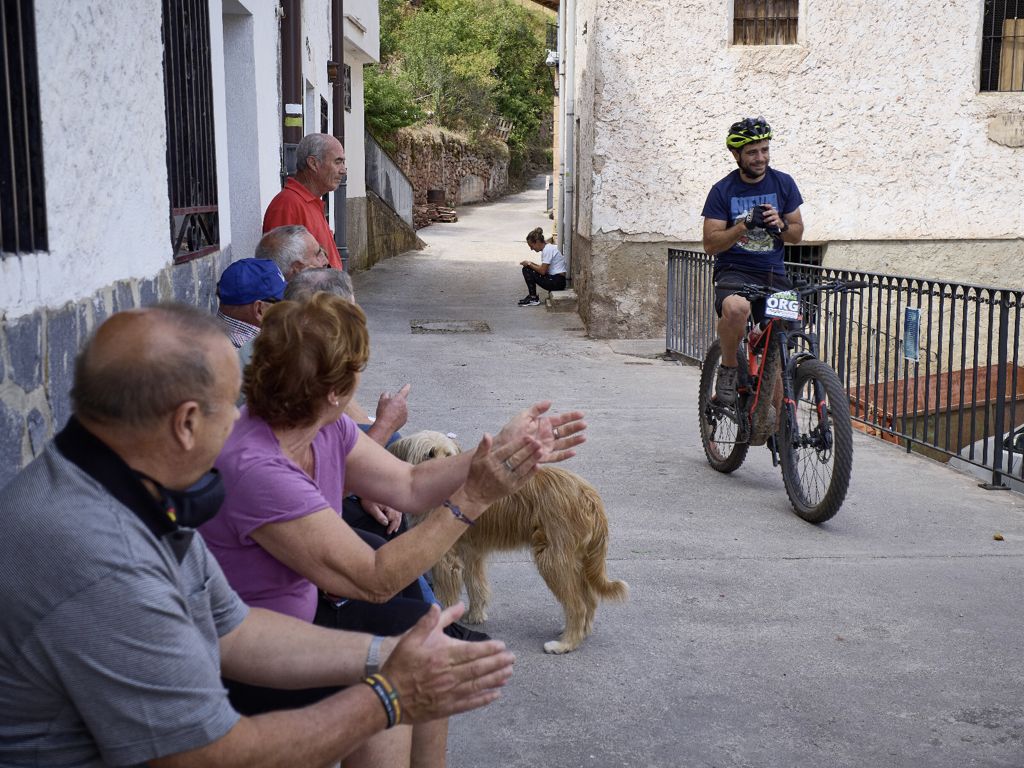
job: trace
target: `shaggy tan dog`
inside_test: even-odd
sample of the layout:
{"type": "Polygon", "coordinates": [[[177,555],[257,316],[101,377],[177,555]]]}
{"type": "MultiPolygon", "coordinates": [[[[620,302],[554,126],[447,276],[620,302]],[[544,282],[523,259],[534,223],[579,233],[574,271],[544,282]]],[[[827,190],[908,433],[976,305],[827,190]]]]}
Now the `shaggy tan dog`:
{"type": "MultiPolygon", "coordinates": [[[[459,599],[464,582],[470,605],[463,619],[472,625],[487,620],[486,609],[491,596],[484,563],[489,552],[530,547],[540,575],[564,609],[565,627],[560,639],[544,643],[546,653],[561,654],[575,650],[592,630],[598,599],[626,600],[629,586],[621,580],[608,581],[605,568],[608,534],[608,524],[602,501],[595,488],[578,476],[561,468],[543,467],[519,491],[491,505],[433,568],[434,592],[446,607],[459,599]]],[[[398,440],[388,448],[398,457],[415,465],[430,458],[459,454],[458,444],[440,432],[422,431],[398,440]]]]}

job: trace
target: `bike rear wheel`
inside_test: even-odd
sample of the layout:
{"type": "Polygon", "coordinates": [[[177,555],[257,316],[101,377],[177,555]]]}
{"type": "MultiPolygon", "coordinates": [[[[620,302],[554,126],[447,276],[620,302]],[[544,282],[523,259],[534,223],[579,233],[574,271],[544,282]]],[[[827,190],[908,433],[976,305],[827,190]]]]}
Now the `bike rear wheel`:
{"type": "Polygon", "coordinates": [[[829,520],[837,513],[847,493],[852,467],[852,429],[847,395],[834,371],[825,363],[816,359],[806,359],[798,364],[794,381],[797,434],[792,434],[789,418],[784,419],[778,444],[785,488],[797,515],[809,522],[817,524],[829,520]]]}
{"type": "Polygon", "coordinates": [[[747,454],[748,443],[736,441],[740,431],[736,418],[736,407],[728,408],[717,406],[712,403],[717,372],[721,359],[721,351],[720,342],[716,340],[709,348],[702,366],[698,399],[699,423],[700,434],[705,453],[709,463],[717,471],[727,473],[734,471],[742,464],[747,454]]]}

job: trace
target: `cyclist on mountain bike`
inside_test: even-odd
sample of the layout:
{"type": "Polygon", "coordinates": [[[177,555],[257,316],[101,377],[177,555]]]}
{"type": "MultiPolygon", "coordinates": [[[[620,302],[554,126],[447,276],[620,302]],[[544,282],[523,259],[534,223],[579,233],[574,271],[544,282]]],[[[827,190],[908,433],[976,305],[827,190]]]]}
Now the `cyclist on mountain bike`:
{"type": "Polygon", "coordinates": [[[730,127],[725,143],[739,167],[712,187],[703,208],[703,243],[706,253],[714,255],[715,308],[719,316],[718,333],[721,344],[721,358],[714,398],[719,404],[730,405],[736,402],[738,379],[736,352],[746,328],[746,321],[752,310],[756,319],[763,318],[764,301],[756,301],[753,307],[746,299],[719,285],[759,284],[784,289],[792,287],[784,268],[784,243],[796,244],[801,241],[804,228],[799,207],[803,201],[793,177],[769,167],[769,144],[773,131],[762,117],[743,119],[730,127]]]}

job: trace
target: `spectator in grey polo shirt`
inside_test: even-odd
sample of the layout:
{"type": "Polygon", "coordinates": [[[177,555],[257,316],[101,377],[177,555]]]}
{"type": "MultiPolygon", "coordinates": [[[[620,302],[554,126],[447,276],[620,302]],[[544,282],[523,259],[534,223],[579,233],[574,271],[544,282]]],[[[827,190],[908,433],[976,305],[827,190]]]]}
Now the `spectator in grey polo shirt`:
{"type": "Polygon", "coordinates": [[[424,722],[491,703],[511,673],[512,658],[499,642],[465,643],[444,636],[441,626],[459,617],[462,608],[441,612],[436,606],[400,640],[320,628],[269,611],[247,608],[230,588],[194,527],[219,506],[210,468],[235,420],[240,375],[236,353],[214,319],[186,307],[164,306],[115,314],[101,326],[77,360],[72,397],[75,415],[50,445],[0,492],[0,710],[0,764],[60,766],[201,766],[326,765],[369,745],[408,744],[408,728],[400,727],[375,736],[391,724],[424,722]],[[306,709],[243,718],[230,708],[220,673],[241,681],[273,687],[352,686],[306,709]],[[378,677],[368,676],[379,661],[384,660],[378,677]]]}

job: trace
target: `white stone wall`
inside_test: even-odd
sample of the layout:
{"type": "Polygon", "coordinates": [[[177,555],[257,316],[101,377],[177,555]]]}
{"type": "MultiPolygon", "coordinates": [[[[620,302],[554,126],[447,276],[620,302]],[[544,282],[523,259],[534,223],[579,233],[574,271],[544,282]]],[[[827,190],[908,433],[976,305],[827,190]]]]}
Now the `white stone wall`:
{"type": "Polygon", "coordinates": [[[347,161],[347,198],[366,198],[365,151],[365,111],[363,65],[359,60],[347,58],[349,51],[346,46],[346,62],[351,66],[352,110],[345,113],[345,145],[347,161]]]}
{"type": "Polygon", "coordinates": [[[274,6],[264,0],[224,0],[223,33],[227,152],[231,225],[230,235],[234,258],[252,257],[261,234],[263,212],[280,187],[281,118],[280,113],[280,46],[279,23],[274,6]]]}
{"type": "Polygon", "coordinates": [[[594,153],[596,122],[594,118],[594,107],[600,69],[596,60],[600,47],[601,39],[596,29],[597,21],[596,13],[598,0],[577,0],[577,38],[575,46],[576,78],[575,114],[579,119],[579,127],[574,136],[574,141],[578,158],[575,187],[578,215],[575,225],[576,230],[589,237],[593,225],[591,201],[595,198],[595,184],[599,185],[604,180],[603,171],[604,157],[594,153]]]}
{"type": "Polygon", "coordinates": [[[171,258],[163,85],[160,0],[120,0],[114,3],[67,0],[37,0],[35,7],[49,252],[6,257],[0,261],[0,311],[14,319],[42,306],[53,306],[85,297],[121,278],[154,276],[171,258]]]}
{"type": "MultiPolygon", "coordinates": [[[[171,244],[166,156],[166,130],[160,0],[126,0],[116,3],[63,0],[39,0],[36,4],[36,32],[49,251],[5,257],[0,263],[0,309],[9,319],[91,296],[122,279],[151,279],[171,263],[171,244]]],[[[258,237],[262,211],[278,188],[278,148],[280,144],[277,51],[277,18],[273,6],[260,0],[210,0],[211,67],[217,165],[220,245],[225,250],[238,240],[237,257],[251,255],[258,237]]]]}
{"type": "Polygon", "coordinates": [[[364,64],[379,61],[380,55],[380,17],[378,0],[346,0],[344,4],[345,19],[344,30],[347,52],[351,50],[351,55],[359,58],[364,64]]]}
{"type": "Polygon", "coordinates": [[[730,46],[732,0],[632,0],[596,0],[597,11],[587,29],[599,51],[591,59],[597,71],[578,81],[581,88],[594,87],[593,109],[579,116],[594,123],[591,234],[620,231],[629,238],[689,241],[700,237],[702,203],[710,186],[736,166],[722,144],[728,124],[744,115],[764,115],[775,129],[772,163],[795,176],[805,199],[806,241],[918,240],[1016,238],[1024,236],[1021,180],[1024,176],[1024,150],[995,143],[986,135],[990,118],[1002,112],[1024,112],[1021,94],[978,93],[982,3],[974,0],[922,3],[917,0],[807,0],[801,4],[799,46],[730,46]]]}
{"type": "Polygon", "coordinates": [[[327,61],[331,59],[331,0],[306,0],[301,4],[303,49],[302,54],[302,64],[304,83],[304,134],[319,132],[321,125],[321,97],[326,99],[330,111],[332,96],[332,87],[328,82],[327,61]]]}
{"type": "Polygon", "coordinates": [[[377,0],[347,0],[344,7],[345,63],[351,67],[351,80],[352,104],[351,111],[345,114],[345,141],[348,161],[347,198],[366,198],[365,167],[365,110],[363,66],[379,62],[380,52],[380,14],[377,0]]]}

